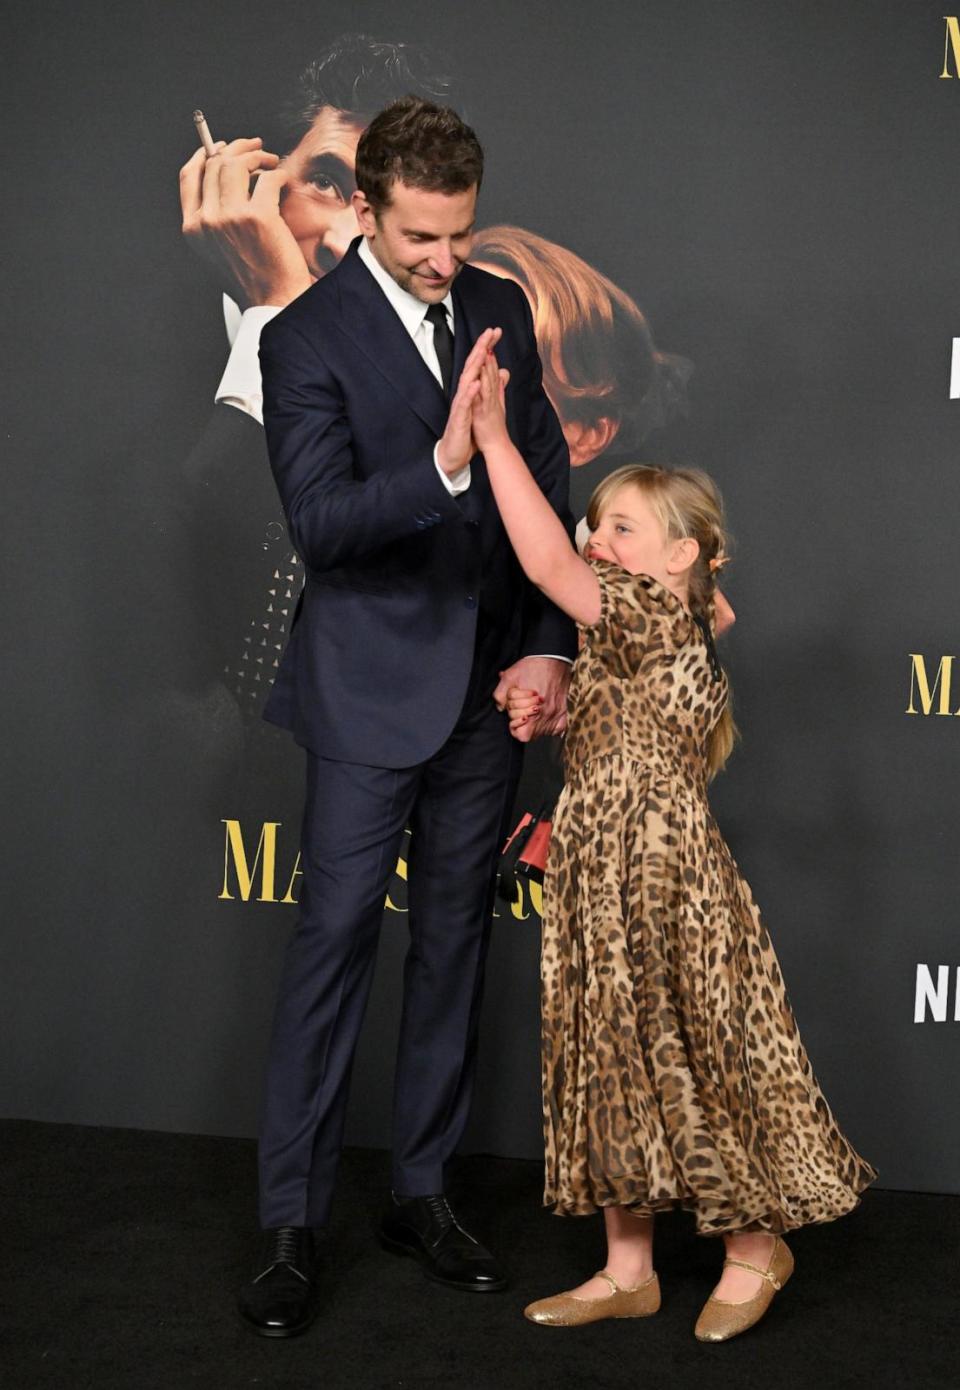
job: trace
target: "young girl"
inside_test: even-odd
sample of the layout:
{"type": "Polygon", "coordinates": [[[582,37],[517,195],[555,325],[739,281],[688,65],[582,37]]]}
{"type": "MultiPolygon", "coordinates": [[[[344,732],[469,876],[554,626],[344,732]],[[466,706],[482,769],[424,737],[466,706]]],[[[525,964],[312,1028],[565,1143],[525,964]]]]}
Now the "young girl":
{"type": "MultiPolygon", "coordinates": [[[[702,472],[624,467],[600,483],[590,504],[587,559],[579,557],[508,436],[503,405],[506,377],[489,354],[473,406],[474,435],[511,542],[528,577],[581,626],[582,644],[569,689],[565,787],[555,814],[543,916],[543,1061],[547,1202],[560,1214],[604,1213],[608,1249],[604,1270],[577,1288],[530,1305],[526,1317],[553,1326],[653,1314],[661,1302],[653,1261],[653,1213],[678,1203],[694,1211],[699,1234],[722,1236],[727,1258],[719,1281],[694,1329],[699,1340],[724,1341],[756,1323],[794,1270],[782,1233],[849,1212],[875,1173],[840,1134],[803,1050],[770,939],[706,804],[706,781],[723,766],[734,740],[727,684],[712,641],[714,573],[724,558],[723,508],[715,485],[702,472]]],[[[537,693],[514,690],[508,705],[514,730],[537,712],[537,693]]]]}

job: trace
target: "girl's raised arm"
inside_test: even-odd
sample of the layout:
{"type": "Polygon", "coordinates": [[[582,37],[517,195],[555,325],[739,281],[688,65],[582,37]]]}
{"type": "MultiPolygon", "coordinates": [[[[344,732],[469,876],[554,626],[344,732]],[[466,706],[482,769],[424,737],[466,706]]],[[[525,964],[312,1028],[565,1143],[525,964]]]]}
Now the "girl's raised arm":
{"type": "Polygon", "coordinates": [[[596,623],[600,616],[600,586],[595,572],[576,552],[560,520],[547,501],[508,435],[503,398],[510,373],[498,368],[495,356],[489,353],[480,373],[480,391],[473,404],[473,435],[478,448],[483,453],[493,493],[512,546],[528,578],[573,619],[588,626],[596,623]]]}

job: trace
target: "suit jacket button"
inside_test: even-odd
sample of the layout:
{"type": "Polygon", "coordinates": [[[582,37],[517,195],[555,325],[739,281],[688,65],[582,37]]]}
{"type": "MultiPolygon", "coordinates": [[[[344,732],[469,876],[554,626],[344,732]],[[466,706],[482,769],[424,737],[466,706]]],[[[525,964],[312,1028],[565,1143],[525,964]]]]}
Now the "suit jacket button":
{"type": "Polygon", "coordinates": [[[470,594],[466,596],[465,602],[465,606],[472,609],[476,607],[477,600],[475,595],[470,594]]]}

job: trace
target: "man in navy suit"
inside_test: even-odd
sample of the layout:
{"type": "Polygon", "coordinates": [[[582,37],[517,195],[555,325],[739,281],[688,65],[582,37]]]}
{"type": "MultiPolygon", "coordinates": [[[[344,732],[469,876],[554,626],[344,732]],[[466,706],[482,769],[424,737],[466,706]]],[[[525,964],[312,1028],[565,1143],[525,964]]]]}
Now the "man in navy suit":
{"type": "Polygon", "coordinates": [[[547,497],[572,532],[567,502],[569,459],[559,422],[543,391],[530,309],[520,287],[467,265],[484,157],[475,136],[452,110],[409,96],[376,116],[357,147],[355,207],[361,233],[341,262],[265,327],[261,343],[265,424],[271,463],[290,533],[307,575],[302,603],[265,715],[291,731],[307,753],[300,918],[286,955],[273,1028],[260,1152],[260,1217],[267,1244],[257,1277],[241,1291],[241,1313],[257,1333],[284,1337],[306,1329],[316,1314],[314,1233],[327,1224],[342,1136],[351,1064],[371,981],[387,885],[409,824],[409,945],[395,1076],[392,1191],[379,1231],[385,1248],[418,1258],[432,1279],[465,1291],[498,1290],[506,1283],[494,1257],[458,1223],[445,1190],[449,1165],[466,1122],[474,1077],[478,1019],[498,853],[508,826],[522,749],[510,736],[501,706],[509,683],[538,689],[543,697],[542,730],[560,722],[575,639],[572,623],[526,582],[507,541],[470,428],[480,366],[492,350],[510,373],[507,401],[509,428],[547,497]]]}

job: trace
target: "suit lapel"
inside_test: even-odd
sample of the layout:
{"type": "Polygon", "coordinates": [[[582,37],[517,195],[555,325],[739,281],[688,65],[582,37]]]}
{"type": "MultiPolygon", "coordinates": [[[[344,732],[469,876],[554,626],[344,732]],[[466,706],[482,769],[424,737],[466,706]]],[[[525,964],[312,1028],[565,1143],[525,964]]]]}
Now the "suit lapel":
{"type": "MultiPolygon", "coordinates": [[[[340,286],[341,328],[376,369],[390,384],[407,404],[439,438],[446,425],[448,406],[441,387],[424,361],[406,329],[384,294],[357,255],[358,242],[353,242],[335,272],[340,286]]],[[[455,334],[455,362],[460,333],[455,334]]]]}

